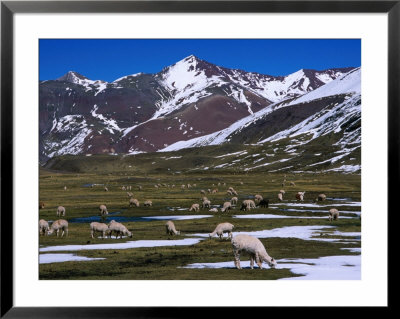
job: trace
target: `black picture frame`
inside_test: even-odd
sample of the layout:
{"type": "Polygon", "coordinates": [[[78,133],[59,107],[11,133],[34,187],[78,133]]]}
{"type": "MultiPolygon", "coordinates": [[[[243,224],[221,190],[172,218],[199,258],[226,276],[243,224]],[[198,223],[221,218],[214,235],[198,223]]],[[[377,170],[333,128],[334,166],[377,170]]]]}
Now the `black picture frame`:
{"type": "MultiPolygon", "coordinates": [[[[388,208],[396,213],[395,201],[399,176],[400,127],[398,123],[399,118],[400,66],[400,0],[392,1],[288,1],[276,0],[264,1],[259,1],[1,1],[1,186],[1,209],[0,213],[1,233],[1,317],[8,318],[157,318],[165,317],[170,318],[190,317],[194,314],[198,315],[227,316],[226,309],[219,307],[215,308],[205,307],[196,308],[195,312],[187,307],[73,307],[13,307],[13,243],[12,239],[13,207],[13,65],[13,21],[15,13],[123,13],[130,12],[143,13],[148,12],[171,13],[209,13],[238,12],[255,13],[259,12],[278,13],[388,13],[388,19],[388,131],[388,208]]],[[[245,307],[231,311],[238,315],[249,315],[253,311],[245,307]]],[[[295,315],[308,312],[306,308],[290,307],[295,315]]],[[[388,222],[388,234],[394,234],[390,230],[394,223],[388,222]]],[[[391,304],[389,295],[388,306],[380,309],[388,310],[391,304]]],[[[340,309],[332,309],[332,314],[339,313],[340,309]]],[[[388,248],[391,245],[388,236],[388,248]]]]}

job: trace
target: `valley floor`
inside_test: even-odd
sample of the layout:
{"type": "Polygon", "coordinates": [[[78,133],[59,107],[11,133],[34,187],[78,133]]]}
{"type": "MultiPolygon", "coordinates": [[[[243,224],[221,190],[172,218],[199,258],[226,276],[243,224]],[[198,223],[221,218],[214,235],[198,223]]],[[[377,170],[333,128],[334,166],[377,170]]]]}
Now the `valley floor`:
{"type": "Polygon", "coordinates": [[[69,223],[69,237],[39,236],[39,278],[44,280],[51,279],[89,279],[158,280],[162,279],[221,280],[332,279],[361,279],[361,176],[353,174],[327,173],[254,173],[199,171],[184,175],[171,173],[130,175],[124,171],[116,173],[61,173],[40,169],[40,199],[46,206],[39,210],[39,218],[51,221],[57,220],[56,209],[60,204],[66,208],[66,219],[69,223]],[[208,236],[220,222],[230,222],[235,226],[234,235],[241,233],[252,234],[261,240],[270,256],[274,257],[279,265],[273,270],[267,264],[263,264],[263,269],[250,269],[248,256],[241,256],[242,271],[234,268],[232,246],[225,233],[223,240],[216,237],[209,239],[208,236]],[[103,221],[107,223],[113,219],[122,222],[133,234],[133,238],[90,238],[90,221],[102,221],[99,212],[99,204],[106,204],[110,214],[103,221]],[[232,211],[213,213],[204,208],[197,212],[190,212],[189,207],[194,203],[201,203],[201,190],[205,190],[212,207],[219,207],[231,198],[225,191],[232,186],[238,193],[239,202],[232,211]],[[256,193],[270,200],[268,208],[256,208],[249,211],[239,211],[240,204],[243,199],[253,198],[256,193]],[[129,207],[129,197],[121,186],[132,186],[133,197],[139,199],[140,207],[129,207]],[[182,233],[178,236],[168,236],[165,231],[166,220],[173,220],[177,229],[182,233]],[[341,214],[338,220],[330,222],[328,218],[329,208],[337,208],[341,214]],[[305,191],[304,202],[296,201],[295,194],[299,191],[305,191]],[[313,200],[321,193],[326,194],[327,200],[315,203],[313,200]],[[281,188],[285,190],[282,203],[278,201],[277,195],[281,188]],[[144,200],[152,200],[153,206],[143,207],[144,200]],[[208,189],[219,189],[215,194],[208,193],[208,189]],[[106,184],[108,191],[103,190],[106,184]]]}

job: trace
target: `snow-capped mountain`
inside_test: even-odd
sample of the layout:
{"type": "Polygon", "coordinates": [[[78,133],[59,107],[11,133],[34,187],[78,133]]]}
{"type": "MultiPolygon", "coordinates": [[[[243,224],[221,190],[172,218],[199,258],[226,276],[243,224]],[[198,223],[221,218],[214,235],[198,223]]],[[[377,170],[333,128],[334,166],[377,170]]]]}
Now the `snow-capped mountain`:
{"type": "MultiPolygon", "coordinates": [[[[356,68],[323,86],[297,98],[275,103],[234,123],[225,129],[203,136],[189,140],[176,142],[161,150],[165,152],[174,151],[185,148],[198,147],[209,145],[218,145],[226,143],[242,143],[256,145],[271,143],[283,144],[288,155],[285,161],[294,160],[293,154],[301,156],[305,145],[312,144],[315,140],[317,144],[327,136],[332,144],[328,145],[321,145],[321,149],[332,147],[336,150],[328,153],[327,159],[310,164],[310,168],[325,164],[339,164],[338,160],[347,159],[356,160],[357,155],[353,155],[360,152],[361,144],[361,68],[356,68]]],[[[343,165],[338,168],[331,168],[331,170],[341,170],[354,172],[360,170],[360,165],[357,163],[353,165],[343,165]]],[[[261,159],[257,159],[257,164],[254,168],[262,166],[261,159]]],[[[270,160],[266,160],[266,165],[270,164],[270,160]]]]}
{"type": "MultiPolygon", "coordinates": [[[[242,134],[249,138],[246,142],[251,142],[263,143],[269,141],[277,140],[305,133],[315,132],[317,137],[323,133],[317,134],[321,130],[324,132],[340,131],[340,127],[355,111],[357,118],[361,116],[361,107],[352,107],[355,102],[359,106],[361,98],[361,68],[356,68],[331,82],[297,98],[275,103],[236,122],[230,126],[220,131],[204,136],[190,140],[177,142],[163,149],[162,151],[170,151],[182,148],[195,147],[209,145],[215,145],[231,141],[233,137],[242,134]],[[248,134],[248,130],[255,126],[259,129],[259,124],[270,124],[266,117],[272,115],[276,117],[278,110],[280,114],[296,111],[303,113],[296,116],[298,122],[295,126],[293,122],[285,124],[290,128],[283,130],[280,128],[279,132],[262,140],[254,141],[255,134],[248,134]],[[335,121],[329,121],[335,112],[339,112],[344,106],[348,107],[337,117],[339,122],[335,121]],[[307,111],[308,104],[314,107],[309,115],[307,111]],[[315,109],[318,104],[320,106],[315,109]]],[[[260,131],[261,134],[270,134],[265,129],[260,131]]],[[[288,114],[284,114],[286,118],[288,114]]]]}
{"type": "Polygon", "coordinates": [[[256,135],[259,142],[288,129],[324,109],[324,102],[312,103],[330,95],[329,103],[343,103],[344,96],[343,84],[334,84],[347,78],[355,85],[358,80],[351,77],[352,73],[360,73],[359,69],[347,68],[319,71],[303,69],[286,76],[272,76],[221,67],[200,59],[192,55],[154,74],[138,73],[122,77],[112,82],[98,80],[94,81],[72,70],[58,79],[40,82],[40,128],[39,126],[41,160],[46,160],[54,156],[67,154],[130,153],[175,149],[185,147],[232,142],[242,142],[239,132],[245,132],[245,128],[252,132],[253,122],[258,125],[265,120],[271,124],[273,114],[283,117],[282,109],[292,109],[302,115],[291,121],[285,120],[286,125],[276,123],[264,133],[246,135],[246,139],[253,139],[256,135]]]}

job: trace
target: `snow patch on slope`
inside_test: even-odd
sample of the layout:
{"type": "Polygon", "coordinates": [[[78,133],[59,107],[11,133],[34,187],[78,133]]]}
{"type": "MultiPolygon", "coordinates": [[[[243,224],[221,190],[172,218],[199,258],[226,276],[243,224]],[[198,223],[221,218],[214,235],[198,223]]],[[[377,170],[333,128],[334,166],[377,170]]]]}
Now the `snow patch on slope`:
{"type": "Polygon", "coordinates": [[[101,114],[98,114],[97,111],[99,107],[95,104],[91,112],[91,115],[95,118],[99,119],[106,127],[106,128],[111,134],[115,134],[113,130],[119,131],[123,131],[122,130],[117,124],[116,121],[112,119],[108,119],[101,114]]]}

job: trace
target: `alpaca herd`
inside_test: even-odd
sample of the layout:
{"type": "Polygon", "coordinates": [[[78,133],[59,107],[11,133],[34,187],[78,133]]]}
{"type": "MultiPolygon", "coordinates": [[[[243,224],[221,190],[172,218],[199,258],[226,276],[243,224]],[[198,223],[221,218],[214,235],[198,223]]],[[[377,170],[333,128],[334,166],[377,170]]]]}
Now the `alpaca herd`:
{"type": "MultiPolygon", "coordinates": [[[[209,239],[217,235],[221,241],[227,232],[226,240],[230,238],[234,256],[234,264],[236,268],[241,269],[240,262],[240,255],[244,253],[250,256],[250,268],[253,269],[255,262],[261,270],[263,262],[267,263],[271,268],[275,268],[277,263],[274,258],[269,256],[263,244],[258,238],[244,234],[233,235],[234,224],[226,222],[218,224],[212,232],[208,234],[209,239]]],[[[102,239],[109,238],[114,234],[116,239],[124,237],[133,238],[133,233],[126,226],[112,219],[108,224],[100,222],[90,222],[90,236],[93,240],[98,232],[102,239]]],[[[48,236],[54,233],[59,237],[68,236],[68,221],[64,219],[55,220],[50,226],[48,221],[41,219],[39,221],[39,236],[48,236]]],[[[248,211],[258,207],[265,208],[269,207],[269,199],[265,198],[260,194],[256,194],[251,199],[248,197],[242,200],[238,207],[242,211],[248,211]]],[[[218,213],[219,211],[217,207],[211,207],[211,202],[206,196],[206,190],[202,189],[199,193],[204,196],[200,198],[200,203],[193,203],[188,210],[191,212],[198,212],[202,209],[208,209],[209,212],[218,213]]],[[[232,196],[221,205],[214,205],[219,207],[221,212],[225,213],[235,209],[238,202],[238,192],[233,187],[229,187],[225,194],[232,196]]],[[[166,234],[169,236],[181,235],[181,231],[177,230],[174,223],[170,220],[165,223],[166,234]]],[[[335,208],[331,208],[329,211],[328,219],[330,222],[339,219],[339,211],[335,208]]],[[[139,200],[133,197],[133,193],[127,192],[129,199],[129,207],[140,207],[139,200]]],[[[67,209],[63,206],[58,206],[56,212],[56,217],[65,217],[67,209]]],[[[100,216],[109,215],[106,205],[102,204],[99,207],[100,216]]],[[[295,199],[298,201],[304,201],[305,191],[295,193],[295,199]]],[[[277,196],[278,203],[284,201],[285,190],[281,189],[277,196]]],[[[327,200],[326,195],[321,193],[313,201],[314,203],[327,200]]],[[[155,188],[166,187],[174,189],[175,185],[163,184],[155,184],[155,188]]],[[[181,190],[192,188],[197,185],[196,184],[181,184],[181,190]]],[[[150,207],[154,205],[151,200],[144,200],[143,207],[150,207]]],[[[207,190],[209,194],[215,194],[219,192],[217,188],[207,190]]],[[[120,188],[124,191],[131,190],[133,187],[124,185],[120,188]]],[[[40,201],[38,209],[44,209],[45,203],[40,201]]],[[[218,186],[226,185],[226,183],[218,183],[218,186]]],[[[138,190],[142,190],[142,186],[138,186],[138,190]]],[[[104,191],[108,191],[108,187],[104,187],[104,191]]],[[[295,186],[294,181],[289,184],[295,186]]],[[[63,190],[67,190],[66,185],[63,190]]]]}

